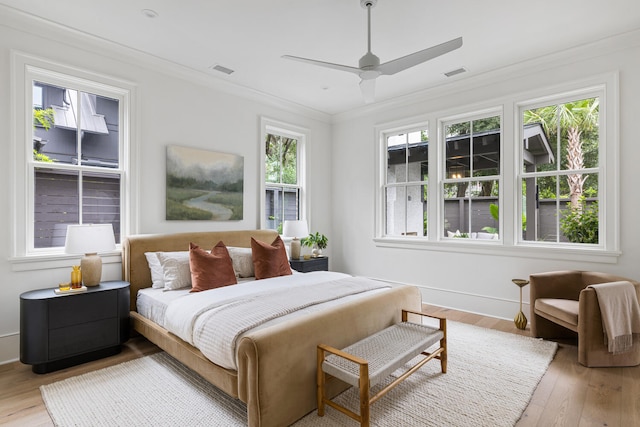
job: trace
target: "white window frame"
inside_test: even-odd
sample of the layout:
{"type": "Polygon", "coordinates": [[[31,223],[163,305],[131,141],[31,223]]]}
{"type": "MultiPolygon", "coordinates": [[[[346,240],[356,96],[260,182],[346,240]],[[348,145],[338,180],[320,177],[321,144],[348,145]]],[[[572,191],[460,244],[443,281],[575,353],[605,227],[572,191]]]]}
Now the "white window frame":
{"type": "MultiPolygon", "coordinates": [[[[134,109],[135,87],[132,83],[73,67],[67,66],[14,51],[11,56],[12,68],[11,80],[12,84],[11,103],[12,107],[11,128],[11,155],[14,160],[11,172],[11,199],[13,208],[11,212],[12,233],[10,262],[14,271],[52,268],[71,265],[71,261],[77,261],[77,256],[65,254],[63,247],[43,248],[36,249],[33,242],[34,230],[34,187],[35,183],[34,170],[38,167],[51,165],[33,161],[32,145],[25,142],[31,140],[33,135],[32,109],[34,81],[76,89],[119,100],[119,165],[118,169],[120,176],[120,224],[121,238],[137,231],[137,203],[132,196],[132,191],[136,178],[131,172],[131,166],[136,160],[131,145],[131,137],[135,134],[132,117],[134,109]]],[[[104,263],[120,262],[120,244],[115,251],[103,257],[104,263]]],[[[87,170],[100,172],[101,168],[86,167],[87,170]]]]}
{"type": "MultiPolygon", "coordinates": [[[[498,181],[498,207],[502,206],[503,199],[504,165],[504,116],[502,108],[491,108],[460,115],[449,117],[445,117],[438,120],[438,145],[439,149],[438,170],[438,198],[437,203],[439,210],[438,223],[439,227],[437,240],[452,240],[456,243],[469,243],[469,240],[473,243],[486,244],[495,244],[503,238],[503,219],[498,220],[498,228],[499,240],[481,239],[452,239],[444,236],[445,213],[444,210],[444,184],[464,182],[470,183],[489,180],[498,181]],[[446,126],[463,122],[471,122],[496,116],[500,117],[500,151],[499,174],[491,176],[473,177],[458,178],[454,179],[447,177],[446,164],[446,126]]],[[[473,154],[472,143],[470,149],[471,157],[473,154]]]]}
{"type": "MultiPolygon", "coordinates": [[[[552,242],[532,241],[523,239],[521,233],[516,233],[518,246],[527,247],[558,248],[565,248],[569,250],[602,251],[617,251],[618,221],[611,222],[607,219],[618,216],[618,185],[619,175],[615,173],[610,176],[606,175],[607,170],[618,171],[617,138],[611,129],[616,127],[612,122],[610,109],[616,106],[607,95],[608,87],[617,87],[617,81],[609,84],[603,83],[598,85],[560,93],[556,93],[517,103],[517,134],[521,142],[523,137],[523,112],[530,109],[569,102],[584,99],[598,97],[600,106],[599,119],[599,151],[598,166],[594,168],[585,168],[581,171],[588,174],[596,173],[598,177],[599,235],[598,244],[591,244],[552,242]],[[610,164],[616,164],[615,169],[609,169],[610,164]],[[611,156],[613,160],[608,165],[607,161],[611,156]]],[[[562,177],[567,171],[562,169],[548,173],[534,172],[527,173],[522,170],[524,151],[521,143],[518,150],[518,159],[516,164],[517,182],[521,185],[523,179],[544,175],[562,177]]],[[[522,197],[517,197],[520,212],[523,210],[522,197]]],[[[522,217],[516,219],[516,224],[522,229],[522,217]]],[[[564,159],[556,159],[559,164],[564,159]]]]}
{"type": "MultiPolygon", "coordinates": [[[[377,216],[381,220],[377,224],[377,234],[381,236],[394,238],[396,237],[408,239],[427,239],[430,232],[430,213],[429,204],[432,182],[426,181],[410,181],[406,175],[404,181],[395,183],[388,183],[387,170],[388,172],[387,137],[394,136],[402,133],[407,135],[413,132],[427,130],[429,142],[428,147],[428,158],[432,160],[431,153],[431,148],[433,139],[429,124],[429,120],[422,121],[390,128],[382,128],[378,130],[379,140],[379,150],[378,155],[380,168],[379,171],[379,182],[376,188],[382,188],[376,194],[377,204],[379,207],[377,216]],[[406,194],[408,187],[415,186],[423,186],[426,182],[427,188],[427,236],[409,236],[387,235],[386,231],[388,228],[386,222],[387,218],[386,205],[386,190],[389,188],[404,188],[406,194]]],[[[407,219],[406,199],[405,201],[405,215],[404,222],[406,233],[407,219]]],[[[429,163],[429,171],[428,178],[431,174],[431,166],[429,163]]]]}
{"type": "MultiPolygon", "coordinates": [[[[374,244],[379,247],[431,250],[442,252],[462,252],[490,255],[605,263],[615,263],[621,254],[619,244],[620,235],[619,222],[619,94],[618,71],[520,93],[509,94],[471,106],[452,108],[448,110],[431,112],[418,119],[408,119],[375,126],[376,151],[374,244]],[[522,142],[521,108],[563,97],[575,98],[576,94],[587,95],[597,93],[600,98],[601,118],[599,168],[600,244],[542,244],[538,242],[523,241],[521,229],[521,186],[522,142]],[[460,117],[468,117],[494,110],[502,110],[501,183],[499,204],[500,208],[500,241],[488,243],[472,239],[446,239],[440,237],[444,222],[440,191],[444,174],[444,154],[440,143],[443,133],[442,121],[448,122],[460,117]],[[428,236],[421,238],[385,235],[384,184],[386,169],[385,133],[411,128],[419,121],[437,123],[438,144],[429,144],[429,159],[439,159],[429,163],[429,187],[428,236]],[[433,177],[437,177],[438,185],[433,185],[433,177]]],[[[430,141],[435,137],[430,131],[430,141]]]]}
{"type": "Polygon", "coordinates": [[[298,184],[288,186],[299,189],[299,220],[306,220],[309,225],[309,198],[306,183],[307,183],[306,172],[306,148],[309,138],[309,129],[264,117],[261,117],[260,124],[260,185],[259,208],[259,222],[261,230],[267,228],[265,207],[266,199],[266,189],[267,185],[266,180],[266,136],[269,134],[275,134],[286,137],[292,138],[297,140],[297,176],[298,184]]]}

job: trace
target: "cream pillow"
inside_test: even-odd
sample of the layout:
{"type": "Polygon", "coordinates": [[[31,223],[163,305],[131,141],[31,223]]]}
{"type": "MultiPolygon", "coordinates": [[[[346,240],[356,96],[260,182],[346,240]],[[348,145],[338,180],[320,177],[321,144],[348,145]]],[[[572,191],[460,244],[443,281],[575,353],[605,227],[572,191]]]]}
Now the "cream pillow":
{"type": "Polygon", "coordinates": [[[157,256],[162,267],[163,272],[164,290],[173,290],[191,287],[191,278],[189,252],[185,251],[183,252],[158,252],[157,256]]]}
{"type": "Polygon", "coordinates": [[[252,256],[252,252],[251,248],[233,247],[226,247],[232,260],[233,267],[235,272],[236,276],[242,278],[252,277],[255,275],[254,270],[254,266],[252,256]]]}
{"type": "Polygon", "coordinates": [[[160,261],[156,252],[146,252],[145,254],[150,270],[152,281],[152,288],[159,289],[165,288],[164,287],[163,270],[160,261]]]}

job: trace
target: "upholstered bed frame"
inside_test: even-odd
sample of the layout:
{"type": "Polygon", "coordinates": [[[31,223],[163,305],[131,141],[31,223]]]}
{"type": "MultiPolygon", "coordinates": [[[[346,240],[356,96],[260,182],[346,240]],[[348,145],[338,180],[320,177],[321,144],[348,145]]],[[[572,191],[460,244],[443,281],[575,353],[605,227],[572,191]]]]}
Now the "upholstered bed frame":
{"type": "MultiPolygon", "coordinates": [[[[241,339],[238,348],[238,371],[230,370],[214,364],[204,357],[200,351],[136,312],[136,298],[139,289],[152,286],[150,272],[144,253],[162,251],[184,251],[192,241],[202,247],[211,247],[221,240],[228,246],[249,247],[251,238],[270,243],[277,235],[274,230],[248,230],[242,231],[199,232],[159,235],[136,235],[128,237],[123,243],[122,255],[123,279],[131,285],[131,322],[134,329],[229,395],[239,399],[247,404],[248,425],[265,427],[289,425],[316,408],[315,372],[316,368],[316,347],[319,342],[342,348],[388,326],[399,322],[401,309],[420,311],[421,298],[418,288],[411,286],[401,286],[366,298],[314,313],[296,320],[286,321],[249,333],[241,339]]],[[[334,379],[327,384],[328,395],[334,396],[348,386],[334,379]]]]}

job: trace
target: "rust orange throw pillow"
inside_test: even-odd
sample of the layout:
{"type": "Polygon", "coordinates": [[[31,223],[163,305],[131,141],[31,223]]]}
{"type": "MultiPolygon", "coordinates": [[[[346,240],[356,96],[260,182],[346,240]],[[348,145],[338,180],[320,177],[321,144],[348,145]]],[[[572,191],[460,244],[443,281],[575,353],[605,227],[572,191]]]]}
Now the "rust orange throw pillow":
{"type": "Polygon", "coordinates": [[[221,240],[212,250],[210,254],[190,242],[190,267],[192,283],[192,288],[190,292],[197,292],[220,287],[236,284],[237,282],[232,262],[226,247],[221,240]]]}
{"type": "Polygon", "coordinates": [[[278,235],[271,245],[258,241],[253,238],[251,240],[252,257],[253,261],[256,279],[264,279],[268,278],[288,275],[292,274],[288,259],[284,243],[278,235]]]}

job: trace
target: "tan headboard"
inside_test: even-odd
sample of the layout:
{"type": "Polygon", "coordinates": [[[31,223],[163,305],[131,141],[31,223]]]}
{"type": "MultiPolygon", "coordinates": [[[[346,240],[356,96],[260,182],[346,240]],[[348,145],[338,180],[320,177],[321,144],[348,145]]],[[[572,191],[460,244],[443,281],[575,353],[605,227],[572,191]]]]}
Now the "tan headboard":
{"type": "Polygon", "coordinates": [[[209,249],[222,240],[226,246],[250,247],[251,237],[264,242],[271,243],[278,234],[276,230],[240,230],[238,231],[194,232],[170,234],[147,234],[129,236],[122,242],[122,258],[123,280],[130,282],[130,309],[136,312],[136,298],[139,289],[150,287],[152,283],[150,271],[144,252],[173,251],[188,251],[190,241],[204,248],[209,249]]]}

